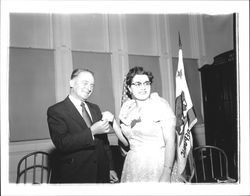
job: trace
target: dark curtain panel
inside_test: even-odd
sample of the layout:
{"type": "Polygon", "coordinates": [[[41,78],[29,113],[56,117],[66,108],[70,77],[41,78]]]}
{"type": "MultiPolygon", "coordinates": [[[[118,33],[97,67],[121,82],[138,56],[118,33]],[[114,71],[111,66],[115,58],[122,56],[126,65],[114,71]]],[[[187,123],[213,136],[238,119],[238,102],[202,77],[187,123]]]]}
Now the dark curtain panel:
{"type": "Polygon", "coordinates": [[[34,49],[14,48],[10,48],[9,53],[9,106],[10,128],[10,141],[32,140],[49,138],[49,133],[47,123],[47,108],[56,102],[55,97],[54,65],[53,50],[34,49]]]}

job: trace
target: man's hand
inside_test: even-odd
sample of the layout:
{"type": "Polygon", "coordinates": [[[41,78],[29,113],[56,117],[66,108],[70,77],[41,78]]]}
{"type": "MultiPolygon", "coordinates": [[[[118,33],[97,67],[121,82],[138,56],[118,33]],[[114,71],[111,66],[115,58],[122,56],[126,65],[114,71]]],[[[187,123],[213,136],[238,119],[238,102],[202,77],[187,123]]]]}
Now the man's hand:
{"type": "Polygon", "coordinates": [[[116,172],[114,170],[110,170],[110,183],[117,183],[119,179],[118,178],[116,172]]]}
{"type": "Polygon", "coordinates": [[[110,131],[109,122],[105,120],[101,120],[93,124],[90,128],[93,135],[107,133],[110,131]]]}

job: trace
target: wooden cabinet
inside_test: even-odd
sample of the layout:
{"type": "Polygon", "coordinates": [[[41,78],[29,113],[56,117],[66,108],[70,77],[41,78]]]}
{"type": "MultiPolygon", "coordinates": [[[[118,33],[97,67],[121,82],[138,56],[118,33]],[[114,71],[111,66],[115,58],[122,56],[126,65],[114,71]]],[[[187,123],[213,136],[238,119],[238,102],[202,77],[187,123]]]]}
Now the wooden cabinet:
{"type": "Polygon", "coordinates": [[[205,65],[199,69],[201,73],[202,87],[203,99],[204,113],[205,125],[206,145],[213,145],[222,148],[226,153],[228,157],[229,167],[229,176],[233,178],[238,179],[238,137],[239,133],[237,129],[237,87],[236,83],[237,79],[236,58],[235,52],[236,51],[232,50],[219,55],[214,58],[214,63],[210,65],[205,65]]]}

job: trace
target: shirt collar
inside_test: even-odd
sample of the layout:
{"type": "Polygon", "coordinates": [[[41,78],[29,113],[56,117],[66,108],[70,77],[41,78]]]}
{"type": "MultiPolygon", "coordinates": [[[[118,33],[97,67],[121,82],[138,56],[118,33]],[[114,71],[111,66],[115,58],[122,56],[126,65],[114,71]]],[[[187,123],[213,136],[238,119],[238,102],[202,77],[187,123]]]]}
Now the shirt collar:
{"type": "Polygon", "coordinates": [[[82,101],[76,98],[71,95],[69,95],[69,99],[71,100],[73,104],[77,106],[81,106],[82,101]]]}

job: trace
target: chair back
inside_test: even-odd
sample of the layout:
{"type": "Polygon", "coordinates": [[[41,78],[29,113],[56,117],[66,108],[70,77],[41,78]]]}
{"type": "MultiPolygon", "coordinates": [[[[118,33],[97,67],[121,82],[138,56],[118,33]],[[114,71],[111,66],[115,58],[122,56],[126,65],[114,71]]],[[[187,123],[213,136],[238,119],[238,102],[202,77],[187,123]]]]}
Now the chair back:
{"type": "Polygon", "coordinates": [[[195,162],[195,178],[196,182],[225,182],[229,179],[230,179],[228,175],[228,159],[226,154],[223,150],[218,147],[206,145],[204,146],[199,146],[195,148],[194,149],[194,153],[193,151],[195,162]]]}
{"type": "Polygon", "coordinates": [[[49,155],[47,152],[37,151],[28,154],[22,158],[20,160],[17,167],[17,178],[16,183],[30,183],[35,184],[48,183],[50,182],[51,172],[50,166],[49,155]]]}

